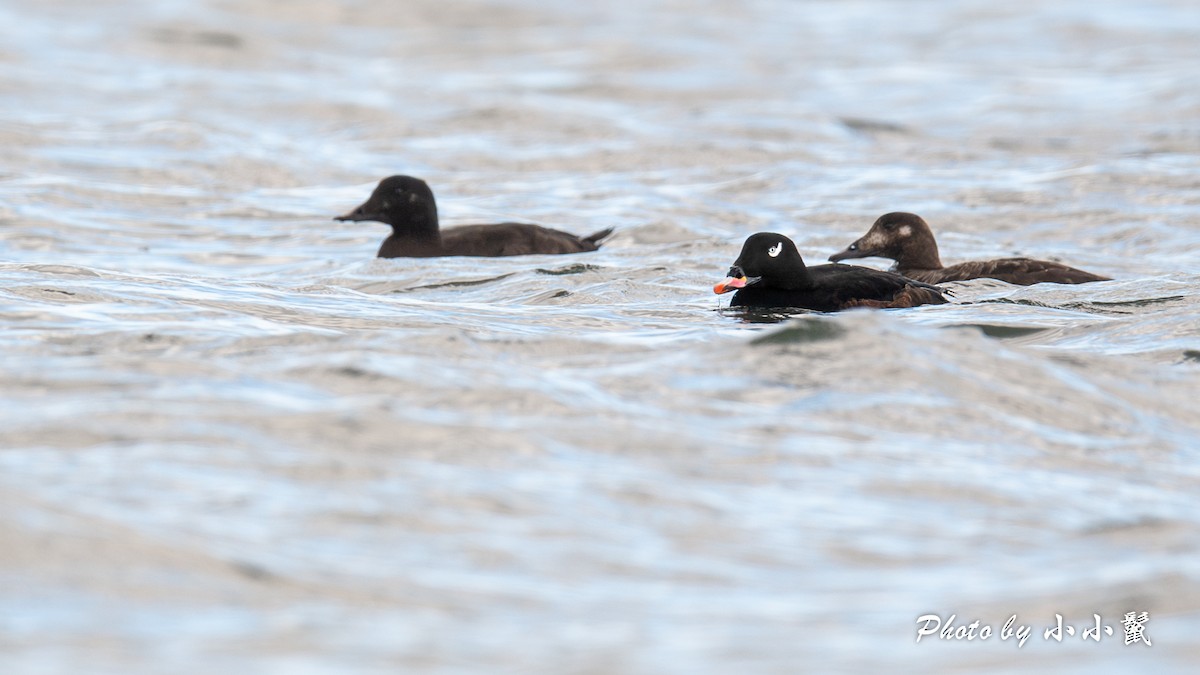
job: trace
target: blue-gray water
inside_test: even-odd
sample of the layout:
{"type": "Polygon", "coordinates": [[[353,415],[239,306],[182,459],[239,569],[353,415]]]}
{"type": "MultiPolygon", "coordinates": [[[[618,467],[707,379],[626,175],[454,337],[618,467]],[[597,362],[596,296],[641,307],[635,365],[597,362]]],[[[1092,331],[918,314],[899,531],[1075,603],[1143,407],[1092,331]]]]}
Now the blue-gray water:
{"type": "Polygon", "coordinates": [[[0,2],[0,660],[6,673],[437,673],[1192,672],[1200,658],[1200,267],[1200,26],[1193,2],[608,2],[76,2],[0,2]],[[1115,279],[1085,286],[959,284],[949,305],[757,323],[725,310],[711,291],[752,231],[787,232],[811,262],[823,261],[891,210],[917,211],[932,223],[947,262],[1020,254],[1061,260],[1115,279]],[[618,234],[597,254],[496,259],[373,260],[384,225],[333,222],[389,173],[418,174],[434,186],[445,225],[521,218],[581,233],[615,225],[618,234]],[[915,641],[918,616],[932,613],[994,627],[987,642],[915,641]],[[1150,646],[1124,646],[1122,616],[1147,610],[1150,646]],[[1034,632],[1022,649],[998,632],[1011,614],[1034,632]],[[1078,637],[1096,613],[1116,631],[1095,644],[1078,637]],[[1042,636],[1058,614],[1078,632],[1059,643],[1042,636]]]}

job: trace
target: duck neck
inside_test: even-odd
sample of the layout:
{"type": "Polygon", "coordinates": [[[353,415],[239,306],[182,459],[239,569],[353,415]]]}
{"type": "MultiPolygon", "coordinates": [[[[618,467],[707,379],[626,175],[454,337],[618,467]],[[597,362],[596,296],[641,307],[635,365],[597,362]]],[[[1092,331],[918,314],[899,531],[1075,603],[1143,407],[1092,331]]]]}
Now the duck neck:
{"type": "Polygon", "coordinates": [[[388,238],[388,242],[395,242],[396,246],[430,249],[440,248],[441,242],[438,215],[435,202],[423,200],[414,200],[404,206],[408,207],[395,214],[390,223],[393,229],[392,235],[388,238]]]}
{"type": "Polygon", "coordinates": [[[400,219],[392,224],[395,235],[414,240],[440,242],[439,227],[439,220],[436,205],[433,201],[419,200],[410,203],[400,219]]]}
{"type": "Polygon", "coordinates": [[[895,259],[897,268],[901,270],[911,269],[922,270],[931,270],[942,269],[943,265],[940,259],[937,244],[930,232],[917,232],[912,235],[913,239],[908,242],[895,259]]]}
{"type": "Polygon", "coordinates": [[[411,257],[436,257],[442,255],[443,248],[440,237],[436,231],[432,237],[416,235],[409,231],[400,232],[394,231],[392,235],[386,238],[380,248],[377,257],[384,258],[411,257]]]}
{"type": "Polygon", "coordinates": [[[415,227],[411,224],[403,226],[393,226],[393,233],[389,239],[396,239],[408,242],[441,246],[441,240],[440,231],[435,221],[432,228],[425,226],[415,227]]]}
{"type": "Polygon", "coordinates": [[[813,282],[806,265],[801,261],[797,261],[797,265],[791,267],[787,270],[786,274],[775,277],[770,280],[771,285],[780,288],[791,290],[801,290],[809,288],[813,286],[813,282]]]}
{"type": "Polygon", "coordinates": [[[412,199],[391,219],[392,233],[384,242],[379,253],[379,257],[429,257],[441,255],[442,245],[436,204],[430,200],[412,199]]]}

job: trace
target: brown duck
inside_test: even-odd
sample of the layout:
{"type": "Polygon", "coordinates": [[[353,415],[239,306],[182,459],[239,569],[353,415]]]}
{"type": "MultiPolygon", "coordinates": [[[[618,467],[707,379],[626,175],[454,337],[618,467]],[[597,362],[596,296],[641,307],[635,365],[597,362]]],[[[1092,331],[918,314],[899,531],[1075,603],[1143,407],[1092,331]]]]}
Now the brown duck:
{"type": "Polygon", "coordinates": [[[600,242],[613,232],[611,227],[584,237],[532,224],[509,222],[487,225],[469,225],[440,230],[435,200],[432,191],[424,181],[410,176],[392,176],[382,180],[367,201],[346,215],[335,217],[336,221],[375,221],[390,225],[394,231],[383,243],[377,254],[379,258],[461,256],[494,257],[539,254],[565,254],[594,251],[600,247],[600,242]]]}
{"type": "Polygon", "coordinates": [[[884,215],[877,219],[868,232],[844,250],[829,257],[831,263],[852,258],[877,257],[889,258],[896,262],[893,271],[906,277],[933,284],[979,278],[991,278],[1017,285],[1031,285],[1044,282],[1071,284],[1110,280],[1105,277],[1054,262],[1022,258],[1010,258],[967,262],[945,267],[941,263],[936,242],[929,226],[921,217],[911,213],[893,212],[884,215]]]}

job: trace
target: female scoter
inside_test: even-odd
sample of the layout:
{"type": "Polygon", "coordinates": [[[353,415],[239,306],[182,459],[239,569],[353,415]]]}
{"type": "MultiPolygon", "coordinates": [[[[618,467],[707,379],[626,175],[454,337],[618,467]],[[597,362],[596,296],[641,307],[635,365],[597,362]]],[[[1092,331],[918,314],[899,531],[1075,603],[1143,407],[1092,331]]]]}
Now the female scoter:
{"type": "Polygon", "coordinates": [[[737,289],[730,306],[765,308],[793,307],[828,312],[857,307],[894,308],[946,303],[942,289],[889,272],[847,265],[822,265],[806,267],[793,241],[783,235],[763,232],[751,235],[744,244],[741,252],[728,273],[728,278],[713,287],[717,295],[737,289]]]}
{"type": "Polygon", "coordinates": [[[844,250],[829,257],[831,263],[846,259],[878,256],[894,260],[896,264],[891,270],[906,277],[929,283],[941,283],[979,278],[991,278],[1017,285],[1030,285],[1043,282],[1074,284],[1110,280],[1105,277],[1054,262],[1020,258],[1011,258],[969,262],[943,268],[931,229],[921,217],[911,213],[896,212],[886,214],[878,218],[867,233],[844,250]]]}
{"type": "Polygon", "coordinates": [[[432,191],[424,181],[410,176],[392,176],[382,180],[367,201],[346,215],[334,218],[338,221],[376,221],[391,225],[394,231],[383,243],[377,255],[381,258],[462,256],[492,257],[539,254],[565,254],[594,251],[598,249],[602,240],[613,232],[611,227],[583,237],[532,224],[508,222],[491,225],[469,225],[440,230],[435,200],[432,191]]]}

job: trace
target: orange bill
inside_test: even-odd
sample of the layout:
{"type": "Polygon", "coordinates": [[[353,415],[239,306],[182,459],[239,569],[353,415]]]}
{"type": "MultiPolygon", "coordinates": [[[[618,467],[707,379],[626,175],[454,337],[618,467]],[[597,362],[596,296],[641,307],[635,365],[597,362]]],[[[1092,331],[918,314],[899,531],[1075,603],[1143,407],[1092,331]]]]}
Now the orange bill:
{"type": "Polygon", "coordinates": [[[715,294],[721,294],[733,291],[745,287],[747,280],[746,276],[740,277],[728,277],[723,281],[715,284],[713,289],[715,294]]]}

